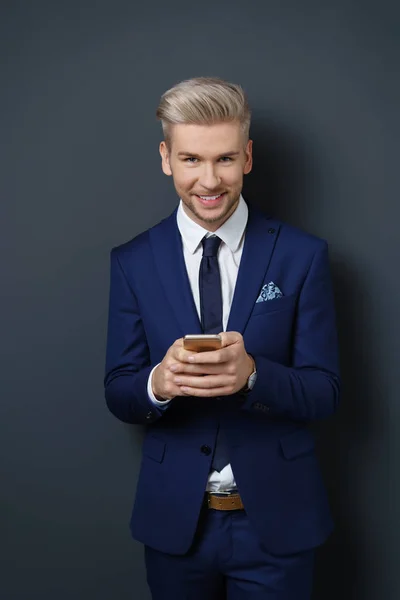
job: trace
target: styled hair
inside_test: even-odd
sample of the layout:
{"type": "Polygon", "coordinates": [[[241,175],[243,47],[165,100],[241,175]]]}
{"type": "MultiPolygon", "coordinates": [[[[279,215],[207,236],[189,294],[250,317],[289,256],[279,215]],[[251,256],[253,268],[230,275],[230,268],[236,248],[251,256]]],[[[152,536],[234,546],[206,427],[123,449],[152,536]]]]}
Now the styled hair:
{"type": "Polygon", "coordinates": [[[170,146],[170,126],[177,124],[186,124],[209,125],[225,122],[237,121],[241,124],[246,143],[249,137],[251,113],[245,93],[241,86],[213,77],[200,77],[183,81],[168,90],[162,96],[156,114],[161,123],[166,143],[170,146]]]}

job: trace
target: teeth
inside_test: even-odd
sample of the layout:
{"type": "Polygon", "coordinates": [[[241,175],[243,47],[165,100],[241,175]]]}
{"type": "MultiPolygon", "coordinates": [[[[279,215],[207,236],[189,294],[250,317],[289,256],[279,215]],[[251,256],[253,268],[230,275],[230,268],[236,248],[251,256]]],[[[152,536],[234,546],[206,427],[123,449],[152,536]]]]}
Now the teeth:
{"type": "Polygon", "coordinates": [[[220,194],[219,194],[215,196],[201,196],[199,197],[205,200],[214,200],[220,197],[222,195],[220,194]]]}

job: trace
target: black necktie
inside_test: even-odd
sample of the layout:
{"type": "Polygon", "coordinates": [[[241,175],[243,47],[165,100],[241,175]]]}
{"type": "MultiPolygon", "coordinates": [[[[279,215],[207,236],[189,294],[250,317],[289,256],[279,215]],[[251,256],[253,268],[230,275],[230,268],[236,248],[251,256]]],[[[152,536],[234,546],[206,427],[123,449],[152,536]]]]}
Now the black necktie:
{"type": "MultiPolygon", "coordinates": [[[[216,236],[204,237],[202,241],[203,247],[203,255],[200,266],[199,277],[200,304],[201,322],[204,333],[213,334],[219,333],[223,330],[222,317],[222,296],[220,274],[217,255],[221,240],[216,236]]],[[[212,468],[220,472],[229,462],[227,445],[221,431],[218,430],[217,438],[212,463],[212,468]]]]}

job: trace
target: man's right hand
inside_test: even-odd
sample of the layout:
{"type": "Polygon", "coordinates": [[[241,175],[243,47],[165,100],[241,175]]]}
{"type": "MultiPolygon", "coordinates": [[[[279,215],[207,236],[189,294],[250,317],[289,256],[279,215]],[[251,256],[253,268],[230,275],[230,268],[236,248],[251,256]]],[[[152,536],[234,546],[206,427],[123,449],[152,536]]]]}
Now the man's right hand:
{"type": "Polygon", "coordinates": [[[160,401],[165,400],[169,400],[176,396],[182,395],[180,388],[177,384],[173,383],[176,376],[175,372],[171,371],[171,366],[182,364],[188,365],[187,357],[193,355],[193,351],[188,351],[183,348],[183,337],[174,342],[172,346],[169,348],[162,361],[156,368],[153,373],[152,380],[152,389],[156,399],[160,401]]]}

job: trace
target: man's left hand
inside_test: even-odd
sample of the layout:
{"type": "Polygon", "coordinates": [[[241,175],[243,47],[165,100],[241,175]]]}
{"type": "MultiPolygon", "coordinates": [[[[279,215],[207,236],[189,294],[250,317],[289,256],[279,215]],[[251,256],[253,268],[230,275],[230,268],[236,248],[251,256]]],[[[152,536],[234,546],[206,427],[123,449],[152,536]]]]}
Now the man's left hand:
{"type": "Polygon", "coordinates": [[[180,388],[182,395],[205,397],[213,397],[233,394],[244,388],[250,375],[253,371],[254,363],[251,357],[247,354],[241,333],[236,332],[221,332],[222,348],[214,351],[193,353],[187,356],[187,363],[171,365],[170,369],[175,375],[174,382],[180,388]]]}

